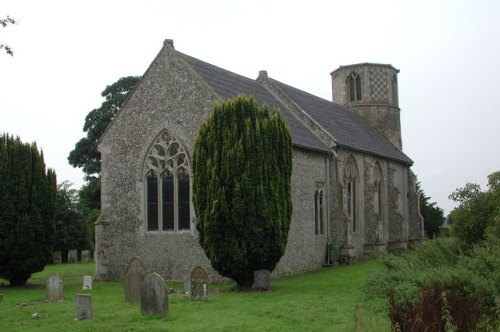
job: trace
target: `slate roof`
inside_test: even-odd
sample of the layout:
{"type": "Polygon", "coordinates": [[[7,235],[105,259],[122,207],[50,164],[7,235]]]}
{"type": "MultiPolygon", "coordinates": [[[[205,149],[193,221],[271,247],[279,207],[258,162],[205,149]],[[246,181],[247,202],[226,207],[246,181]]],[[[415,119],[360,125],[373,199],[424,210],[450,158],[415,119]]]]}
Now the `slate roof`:
{"type": "MultiPolygon", "coordinates": [[[[304,111],[334,137],[337,145],[348,148],[399,161],[411,165],[411,159],[393,145],[384,137],[365,122],[362,118],[352,111],[339,105],[277,81],[270,79],[275,84],[286,94],[304,111]]],[[[259,103],[267,103],[271,109],[277,108],[288,122],[292,137],[293,145],[323,152],[329,152],[328,147],[301,122],[278,100],[262,85],[256,81],[223,69],[176,51],[179,56],[188,63],[197,74],[201,76],[212,89],[222,98],[231,98],[239,94],[253,95],[259,103]]]]}

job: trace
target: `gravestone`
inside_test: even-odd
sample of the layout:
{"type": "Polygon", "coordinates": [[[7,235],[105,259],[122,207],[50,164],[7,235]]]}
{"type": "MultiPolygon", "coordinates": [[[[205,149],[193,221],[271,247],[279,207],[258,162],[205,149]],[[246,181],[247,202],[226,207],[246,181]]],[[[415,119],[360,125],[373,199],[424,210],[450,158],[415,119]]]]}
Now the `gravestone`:
{"type": "Polygon", "coordinates": [[[191,276],[191,300],[196,301],[208,301],[208,274],[204,268],[198,266],[193,269],[191,276]]]}
{"type": "Polygon", "coordinates": [[[92,277],[90,276],[83,276],[83,285],[82,290],[92,290],[92,277]]]}
{"type": "Polygon", "coordinates": [[[92,319],[94,315],[93,313],[92,302],[92,296],[89,294],[77,294],[75,300],[76,304],[77,320],[79,320],[92,319]]]}
{"type": "Polygon", "coordinates": [[[81,254],[81,261],[85,263],[90,261],[91,255],[90,256],[90,251],[88,250],[83,250],[81,254]]]}
{"type": "Polygon", "coordinates": [[[168,316],[168,295],[164,279],[157,273],[153,272],[147,274],[143,280],[141,286],[141,301],[140,305],[141,307],[141,315],[158,315],[166,317],[168,316]]]}
{"type": "Polygon", "coordinates": [[[270,290],[270,271],[268,270],[263,269],[254,272],[254,289],[257,290],[262,291],[266,291],[270,290]]]}
{"type": "Polygon", "coordinates": [[[63,288],[64,288],[63,284],[63,280],[56,274],[57,275],[53,275],[47,280],[46,285],[47,300],[52,301],[56,301],[63,300],[64,298],[63,288]]]}
{"type": "Polygon", "coordinates": [[[76,263],[77,261],[77,250],[75,249],[73,249],[68,251],[68,263],[76,263]]]}
{"type": "Polygon", "coordinates": [[[61,251],[53,251],[52,256],[52,260],[54,264],[58,264],[62,263],[62,256],[61,251]]]}
{"type": "Polygon", "coordinates": [[[128,302],[140,302],[141,298],[141,285],[142,281],[146,275],[147,271],[142,261],[139,257],[134,257],[131,261],[127,270],[125,274],[124,281],[125,300],[128,302]]]}

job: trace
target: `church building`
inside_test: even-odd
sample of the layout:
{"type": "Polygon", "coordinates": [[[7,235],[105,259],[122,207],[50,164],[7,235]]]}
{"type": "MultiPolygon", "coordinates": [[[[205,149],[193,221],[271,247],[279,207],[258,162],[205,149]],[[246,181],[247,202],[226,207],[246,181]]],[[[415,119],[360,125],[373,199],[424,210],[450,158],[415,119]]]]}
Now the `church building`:
{"type": "Polygon", "coordinates": [[[390,65],[367,63],[342,66],[332,72],[332,102],[272,79],[264,70],[253,80],[176,51],[172,40],[166,40],[162,48],[105,132],[98,147],[102,157],[101,184],[101,214],[96,224],[96,280],[122,280],[130,259],[139,255],[148,270],[157,272],[167,280],[183,281],[197,265],[204,267],[212,280],[220,279],[198,242],[192,196],[192,155],[196,136],[201,125],[211,113],[214,103],[243,94],[255,97],[258,103],[266,103],[271,110],[277,110],[288,123],[291,132],[293,148],[292,192],[293,212],[285,253],[273,272],[276,277],[319,269],[333,260],[350,263],[367,256],[376,251],[401,251],[424,239],[423,220],[420,214],[414,174],[410,169],[413,161],[402,152],[402,147],[397,77],[399,71],[390,65]],[[339,258],[329,255],[331,246],[339,246],[339,258]]]}

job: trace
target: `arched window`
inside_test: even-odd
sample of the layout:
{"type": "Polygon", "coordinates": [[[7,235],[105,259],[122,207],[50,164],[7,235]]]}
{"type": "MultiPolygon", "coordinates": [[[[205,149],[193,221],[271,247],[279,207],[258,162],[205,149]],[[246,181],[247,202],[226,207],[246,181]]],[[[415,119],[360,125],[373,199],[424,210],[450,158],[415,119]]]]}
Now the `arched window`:
{"type": "Polygon", "coordinates": [[[358,205],[357,180],[359,176],[357,165],[354,158],[351,154],[347,160],[345,167],[346,198],[346,208],[347,214],[352,224],[352,230],[354,233],[357,229],[357,209],[358,205]]]}
{"type": "Polygon", "coordinates": [[[393,101],[394,105],[398,106],[398,85],[397,78],[396,74],[393,75],[392,84],[392,89],[393,101]]]}
{"type": "Polygon", "coordinates": [[[374,166],[373,173],[374,186],[374,190],[373,205],[375,214],[380,215],[382,214],[382,197],[383,179],[383,175],[381,167],[379,162],[377,161],[374,166]]]}
{"type": "Polygon", "coordinates": [[[190,177],[188,160],[187,155],[178,140],[177,140],[166,131],[163,131],[147,153],[145,168],[146,200],[146,209],[147,231],[169,231],[190,230],[190,177]]]}
{"type": "Polygon", "coordinates": [[[348,80],[349,94],[349,99],[351,102],[354,101],[361,101],[362,99],[361,86],[361,79],[360,75],[355,72],[352,72],[349,76],[347,82],[348,80]]]}
{"type": "Polygon", "coordinates": [[[324,204],[323,189],[324,183],[322,182],[317,182],[316,184],[316,188],[314,198],[314,202],[315,224],[315,233],[316,235],[325,233],[324,216],[324,204]]]}

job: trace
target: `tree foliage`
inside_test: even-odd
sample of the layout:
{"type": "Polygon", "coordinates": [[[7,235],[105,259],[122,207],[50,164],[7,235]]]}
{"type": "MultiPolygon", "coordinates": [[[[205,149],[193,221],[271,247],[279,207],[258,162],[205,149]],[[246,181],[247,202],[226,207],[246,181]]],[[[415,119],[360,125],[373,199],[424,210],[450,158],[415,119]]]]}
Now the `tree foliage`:
{"type": "Polygon", "coordinates": [[[246,287],[253,285],[253,271],[261,269],[273,270],[285,250],[292,211],[291,192],[292,151],[291,138],[288,127],[277,112],[270,116],[267,106],[259,106],[253,97],[239,96],[215,105],[213,113],[201,127],[196,140],[193,155],[193,200],[197,217],[197,227],[200,243],[215,269],[223,275],[234,279],[239,286],[246,287]]]}
{"type": "Polygon", "coordinates": [[[85,174],[87,183],[83,189],[84,198],[92,208],[100,208],[100,163],[101,159],[100,154],[97,149],[98,142],[106,129],[140,79],[140,77],[134,76],[122,77],[116,82],[107,86],[101,94],[106,99],[99,108],[93,110],[86,115],[83,131],[88,134],[76,143],[75,147],[70,153],[68,157],[69,163],[74,167],[80,167],[85,174]]]}
{"type": "Polygon", "coordinates": [[[68,181],[65,181],[58,185],[56,199],[57,204],[56,221],[56,239],[54,245],[54,249],[62,252],[63,260],[67,255],[68,250],[75,249],[79,251],[93,249],[93,225],[88,223],[86,217],[89,213],[86,206],[80,202],[77,190],[71,188],[72,184],[68,181]]]}
{"type": "Polygon", "coordinates": [[[430,197],[426,195],[419,181],[418,180],[416,185],[417,189],[417,192],[419,196],[420,208],[421,215],[424,219],[424,229],[426,233],[429,238],[433,238],[439,235],[440,231],[440,228],[443,224],[445,220],[444,213],[443,209],[437,206],[437,202],[430,202],[430,197]]]}
{"type": "Polygon", "coordinates": [[[451,211],[450,218],[452,225],[453,234],[462,240],[469,244],[474,244],[485,239],[488,231],[489,230],[499,236],[500,224],[500,171],[496,171],[488,176],[488,189],[483,192],[478,184],[468,183],[462,188],[456,189],[449,197],[460,205],[451,211]]]}
{"type": "Polygon", "coordinates": [[[43,153],[39,152],[36,144],[23,143],[20,139],[5,134],[0,137],[0,277],[9,280],[11,286],[24,285],[32,273],[41,271],[50,260],[55,236],[54,220],[56,207],[56,173],[50,169],[46,170],[43,153]]]}
{"type": "MultiPolygon", "coordinates": [[[[0,25],[4,28],[9,24],[16,24],[16,20],[13,19],[9,16],[8,16],[4,19],[0,19],[0,25]]],[[[0,44],[0,50],[4,49],[7,54],[13,56],[14,54],[14,53],[11,47],[8,45],[1,43],[0,44]]]]}

